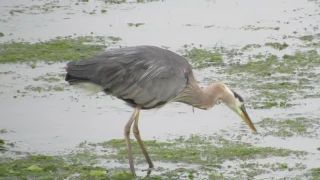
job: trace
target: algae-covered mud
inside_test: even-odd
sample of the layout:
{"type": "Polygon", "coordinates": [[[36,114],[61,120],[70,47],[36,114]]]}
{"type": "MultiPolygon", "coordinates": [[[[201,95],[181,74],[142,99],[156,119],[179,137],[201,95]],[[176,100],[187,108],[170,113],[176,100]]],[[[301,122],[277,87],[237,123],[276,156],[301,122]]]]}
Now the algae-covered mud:
{"type": "Polygon", "coordinates": [[[153,45],[174,51],[187,58],[192,65],[199,84],[204,87],[213,81],[222,81],[244,98],[248,112],[259,133],[252,133],[245,123],[224,105],[219,103],[209,111],[199,110],[183,104],[172,103],[159,110],[141,111],[140,132],[155,166],[152,173],[145,171],[147,164],[138,144],[132,139],[134,161],[138,179],[301,179],[320,180],[320,37],[319,33],[320,17],[320,3],[316,1],[299,0],[291,1],[264,0],[257,2],[248,1],[198,0],[172,0],[168,1],[146,0],[68,0],[64,1],[34,0],[2,0],[0,6],[0,179],[135,179],[130,175],[125,142],[123,135],[123,129],[133,110],[116,98],[107,96],[94,87],[83,88],[69,85],[64,81],[65,72],[64,67],[68,61],[86,58],[108,49],[139,45],[153,45]]]}

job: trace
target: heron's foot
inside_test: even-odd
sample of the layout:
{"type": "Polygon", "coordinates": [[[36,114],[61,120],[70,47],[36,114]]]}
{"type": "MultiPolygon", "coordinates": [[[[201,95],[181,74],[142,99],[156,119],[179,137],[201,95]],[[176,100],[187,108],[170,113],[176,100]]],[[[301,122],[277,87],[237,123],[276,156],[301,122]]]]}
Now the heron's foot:
{"type": "Polygon", "coordinates": [[[144,169],[141,171],[150,171],[154,170],[154,167],[149,167],[148,169],[144,169]]]}
{"type": "Polygon", "coordinates": [[[149,177],[151,174],[152,170],[154,170],[154,167],[150,167],[147,169],[142,170],[143,172],[147,171],[147,175],[144,177],[149,177]]]}

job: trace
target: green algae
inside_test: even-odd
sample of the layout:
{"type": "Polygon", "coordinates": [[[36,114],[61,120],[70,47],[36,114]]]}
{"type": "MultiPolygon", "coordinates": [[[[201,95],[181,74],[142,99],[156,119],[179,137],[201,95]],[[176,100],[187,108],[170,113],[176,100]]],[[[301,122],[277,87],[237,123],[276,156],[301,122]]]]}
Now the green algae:
{"type": "MultiPolygon", "coordinates": [[[[66,9],[70,10],[71,8],[72,7],[60,5],[58,1],[49,1],[40,5],[19,4],[11,7],[13,7],[9,12],[9,14],[13,16],[16,15],[21,15],[30,13],[31,14],[41,14],[53,12],[57,10],[59,10],[63,8],[66,9]]],[[[77,3],[76,4],[77,6],[77,3]]]]}
{"type": "Polygon", "coordinates": [[[221,73],[236,74],[240,74],[242,73],[250,75],[261,76],[270,76],[275,73],[277,72],[277,67],[283,66],[282,65],[282,63],[278,61],[278,57],[274,55],[272,55],[267,57],[266,56],[265,60],[257,61],[250,61],[245,64],[231,64],[224,70],[220,71],[221,73]]]}
{"type": "Polygon", "coordinates": [[[306,47],[320,47],[320,42],[312,42],[314,43],[310,43],[306,44],[306,47]]]}
{"type": "Polygon", "coordinates": [[[0,140],[0,151],[3,149],[5,149],[5,140],[1,139],[0,140]]]}
{"type": "MultiPolygon", "coordinates": [[[[288,150],[284,149],[279,149],[267,147],[255,147],[250,144],[240,142],[236,141],[236,142],[225,139],[221,137],[215,137],[219,140],[213,144],[211,139],[214,137],[205,137],[195,135],[188,138],[179,138],[172,140],[169,142],[145,141],[145,144],[152,159],[158,161],[176,163],[176,162],[183,163],[190,163],[203,165],[208,164],[220,164],[228,160],[230,161],[239,159],[244,160],[262,158],[273,156],[277,156],[280,157],[292,155],[300,156],[305,154],[305,152],[288,150]]],[[[97,144],[94,146],[101,146],[108,149],[109,148],[115,150],[115,153],[108,155],[110,158],[115,159],[122,163],[127,162],[126,155],[127,157],[127,152],[124,140],[114,140],[103,143],[97,144]]],[[[137,143],[133,140],[132,147],[136,163],[145,163],[145,160],[137,143]]]]}
{"type": "Polygon", "coordinates": [[[128,2],[125,0],[99,0],[102,1],[108,4],[122,4],[128,2]]]}
{"type": "MultiPolygon", "coordinates": [[[[54,39],[42,42],[33,43],[23,42],[12,42],[4,43],[0,44],[0,63],[30,62],[43,61],[51,61],[55,62],[81,59],[92,56],[98,52],[104,51],[108,44],[108,40],[113,41],[118,41],[122,39],[114,37],[105,38],[100,36],[95,37],[91,36],[84,36],[75,38],[69,37],[58,37],[54,39]]],[[[37,65],[33,65],[34,69],[37,65]]]]}
{"type": "Polygon", "coordinates": [[[288,171],[303,171],[306,169],[306,165],[299,163],[293,164],[274,162],[276,163],[268,163],[250,162],[244,162],[246,163],[241,163],[239,166],[241,169],[234,171],[236,172],[233,173],[238,175],[238,177],[247,178],[251,179],[258,175],[262,175],[267,173],[271,171],[275,172],[288,171]]]}
{"type": "Polygon", "coordinates": [[[194,68],[198,69],[203,68],[210,66],[215,66],[222,65],[223,63],[223,59],[221,53],[217,51],[211,52],[213,51],[197,48],[193,47],[191,50],[185,49],[184,53],[184,57],[188,59],[194,68]]]}
{"type": "Polygon", "coordinates": [[[300,40],[305,41],[311,41],[315,38],[314,37],[313,35],[305,35],[307,36],[303,36],[299,37],[300,40]]]}
{"type": "Polygon", "coordinates": [[[0,134],[4,134],[9,132],[8,131],[7,129],[0,129],[0,134]]]}
{"type": "Polygon", "coordinates": [[[48,73],[44,74],[46,75],[39,76],[35,78],[33,78],[34,81],[38,81],[53,82],[58,82],[62,79],[59,77],[58,78],[56,74],[48,73]]]}
{"type": "Polygon", "coordinates": [[[92,170],[89,175],[95,177],[105,176],[107,174],[106,171],[100,170],[92,170]]]}
{"type": "Polygon", "coordinates": [[[126,24],[130,27],[138,27],[146,24],[144,23],[128,23],[126,24]]]}
{"type": "Polygon", "coordinates": [[[294,117],[296,118],[284,119],[279,119],[265,118],[261,121],[257,123],[256,124],[262,128],[267,131],[262,135],[266,136],[287,137],[297,136],[306,137],[315,137],[319,134],[315,133],[316,129],[320,127],[320,124],[319,119],[315,119],[302,117],[294,117]]]}
{"type": "Polygon", "coordinates": [[[285,54],[281,57],[272,54],[266,55],[258,54],[260,58],[255,58],[258,56],[253,55],[249,56],[249,61],[243,64],[230,63],[222,69],[217,71],[220,74],[226,74],[230,75],[229,80],[231,80],[230,84],[242,88],[252,88],[252,97],[247,100],[254,108],[261,109],[268,109],[273,107],[286,108],[295,105],[289,102],[296,98],[317,96],[317,93],[313,91],[316,87],[318,74],[312,71],[314,68],[320,66],[320,56],[317,51],[311,50],[306,51],[300,51],[296,52],[291,55],[285,54]],[[250,57],[255,57],[253,61],[250,57]]]}
{"type": "MultiPolygon", "coordinates": [[[[221,136],[205,136],[193,135],[189,136],[182,136],[171,139],[164,142],[154,140],[144,141],[149,153],[155,164],[162,162],[174,164],[177,163],[183,163],[187,166],[170,169],[158,167],[159,175],[153,175],[140,179],[177,179],[181,178],[192,179],[203,179],[225,178],[230,179],[241,176],[251,177],[268,172],[261,169],[249,170],[250,164],[244,164],[240,166],[246,169],[240,172],[237,170],[233,172],[233,168],[229,166],[230,172],[225,176],[214,171],[217,169],[222,169],[222,164],[227,161],[243,161],[263,158],[278,157],[302,157],[308,154],[307,152],[276,148],[266,147],[258,147],[251,144],[226,139],[221,136]],[[191,163],[193,167],[188,167],[191,163]]],[[[85,142],[81,143],[77,149],[68,154],[60,155],[42,155],[40,154],[28,155],[17,158],[12,158],[4,156],[0,156],[0,176],[6,179],[14,178],[23,179],[31,179],[36,177],[40,177],[44,179],[50,179],[54,178],[63,179],[72,177],[79,179],[133,179],[128,169],[119,168],[112,165],[115,161],[121,164],[127,165],[127,157],[126,144],[123,139],[114,139],[106,142],[97,143],[85,142]]],[[[137,142],[133,141],[132,144],[133,156],[136,164],[144,164],[146,163],[139,146],[137,142]]],[[[269,171],[274,167],[280,167],[282,164],[265,166],[269,171]]]]}
{"type": "Polygon", "coordinates": [[[280,168],[287,169],[288,168],[288,164],[286,163],[282,163],[281,165],[280,163],[280,168]]]}
{"type": "Polygon", "coordinates": [[[35,164],[30,166],[27,168],[27,170],[32,171],[42,171],[44,170],[37,165],[35,164]]]}
{"type": "Polygon", "coordinates": [[[264,46],[268,46],[278,50],[282,50],[287,48],[289,45],[285,43],[282,44],[277,42],[268,42],[264,44],[266,45],[264,46]]]}
{"type": "Polygon", "coordinates": [[[245,51],[255,48],[261,48],[261,45],[257,44],[249,44],[245,46],[240,50],[245,51]]]}
{"type": "Polygon", "coordinates": [[[320,178],[320,167],[318,168],[314,168],[310,169],[311,173],[312,176],[314,180],[319,180],[320,178]]]}
{"type": "Polygon", "coordinates": [[[11,71],[3,71],[5,72],[0,72],[0,74],[5,74],[3,75],[11,74],[15,74],[15,72],[11,71]]]}
{"type": "Polygon", "coordinates": [[[280,30],[280,27],[258,27],[251,25],[250,25],[240,28],[246,30],[251,30],[255,31],[260,30],[280,30]]]}
{"type": "Polygon", "coordinates": [[[99,0],[104,2],[107,3],[112,4],[116,4],[131,3],[140,3],[153,2],[157,2],[161,0],[136,0],[136,2],[131,1],[129,2],[126,0],[99,0]]]}
{"type": "Polygon", "coordinates": [[[30,179],[42,177],[40,178],[45,179],[54,179],[56,178],[60,179],[64,179],[72,176],[77,176],[81,179],[85,179],[89,177],[96,177],[102,174],[103,168],[98,166],[94,166],[88,165],[80,158],[78,158],[79,162],[74,162],[68,157],[57,156],[37,155],[28,155],[21,158],[16,159],[10,158],[0,158],[0,177],[7,179],[15,178],[22,179],[30,179]]]}
{"type": "Polygon", "coordinates": [[[109,36],[106,38],[114,42],[120,41],[123,40],[119,37],[111,36],[109,36]]]}
{"type": "Polygon", "coordinates": [[[157,2],[161,0],[137,0],[137,3],[141,3],[152,2],[157,2]]]}
{"type": "Polygon", "coordinates": [[[37,86],[33,85],[29,85],[24,88],[25,90],[30,91],[41,93],[41,92],[58,91],[64,91],[66,85],[64,84],[60,84],[54,85],[44,84],[46,85],[41,85],[37,86]]]}

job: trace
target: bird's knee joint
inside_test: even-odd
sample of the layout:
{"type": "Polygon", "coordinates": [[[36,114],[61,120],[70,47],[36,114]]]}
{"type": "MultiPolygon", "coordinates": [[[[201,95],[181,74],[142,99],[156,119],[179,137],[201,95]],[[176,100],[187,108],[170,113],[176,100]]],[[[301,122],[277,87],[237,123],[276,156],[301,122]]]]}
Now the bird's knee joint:
{"type": "Polygon", "coordinates": [[[136,135],[139,135],[139,130],[135,129],[133,129],[133,133],[136,135]]]}
{"type": "Polygon", "coordinates": [[[129,136],[130,132],[130,128],[126,128],[125,126],[124,130],[124,134],[125,136],[129,136]]]}

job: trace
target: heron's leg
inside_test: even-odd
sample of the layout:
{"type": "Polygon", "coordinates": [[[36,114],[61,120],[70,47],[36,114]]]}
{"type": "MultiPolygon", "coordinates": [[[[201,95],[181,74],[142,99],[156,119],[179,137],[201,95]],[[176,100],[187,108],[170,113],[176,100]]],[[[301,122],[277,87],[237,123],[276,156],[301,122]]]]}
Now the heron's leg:
{"type": "Polygon", "coordinates": [[[154,166],[148,154],[144,145],[140,136],[139,130],[138,127],[139,115],[139,111],[134,122],[133,132],[135,137],[137,140],[145,157],[148,164],[149,164],[149,168],[153,168],[154,166]]]}
{"type": "Polygon", "coordinates": [[[136,118],[137,115],[139,115],[139,112],[141,107],[139,106],[138,105],[135,109],[134,113],[132,115],[126,125],[124,129],[124,134],[126,142],[128,154],[129,163],[131,172],[135,177],[135,171],[133,161],[131,145],[130,138],[130,131],[132,124],[136,118]]]}

